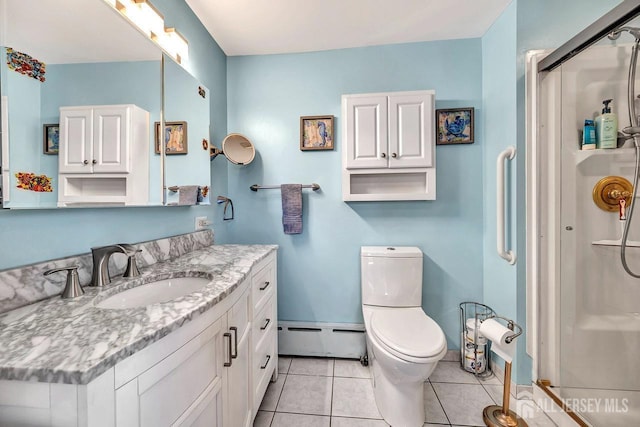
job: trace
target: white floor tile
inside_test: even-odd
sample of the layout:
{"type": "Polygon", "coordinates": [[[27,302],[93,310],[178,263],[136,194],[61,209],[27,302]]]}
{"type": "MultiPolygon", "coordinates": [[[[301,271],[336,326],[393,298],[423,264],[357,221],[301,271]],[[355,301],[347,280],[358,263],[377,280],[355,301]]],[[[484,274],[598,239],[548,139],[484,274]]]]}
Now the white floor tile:
{"type": "Polygon", "coordinates": [[[480,384],[462,384],[440,383],[434,383],[433,386],[436,394],[441,403],[448,418],[451,423],[472,426],[483,426],[482,413],[485,407],[489,406],[494,404],[493,400],[480,384]]]}
{"type": "Polygon", "coordinates": [[[382,418],[377,408],[370,379],[344,378],[334,377],[332,408],[332,415],[337,416],[361,418],[381,419],[382,418]]]}
{"type": "Polygon", "coordinates": [[[334,376],[339,377],[362,378],[371,378],[369,368],[368,366],[363,366],[359,360],[340,359],[336,359],[334,367],[334,376]]]}
{"type": "Polygon", "coordinates": [[[293,358],[289,370],[289,374],[304,375],[329,376],[329,377],[333,376],[334,359],[326,358],[293,358]]]}
{"type": "Polygon", "coordinates": [[[286,413],[275,413],[271,427],[330,427],[330,417],[326,416],[306,415],[286,413]]]}
{"type": "Polygon", "coordinates": [[[253,427],[270,427],[271,423],[272,420],[274,416],[274,412],[260,411],[258,411],[254,420],[253,427]]]}
{"type": "Polygon", "coordinates": [[[275,411],[279,399],[285,382],[288,375],[280,374],[276,382],[270,382],[268,386],[267,390],[260,406],[260,410],[269,411],[275,411]]]}
{"type": "Polygon", "coordinates": [[[323,415],[330,415],[331,411],[332,379],[331,377],[297,375],[287,375],[286,381],[276,409],[277,412],[286,412],[302,414],[323,415]]]}
{"type": "Polygon", "coordinates": [[[331,417],[331,427],[390,427],[386,422],[382,420],[355,418],[331,417]]]}
{"type": "Polygon", "coordinates": [[[292,360],[292,358],[287,356],[278,356],[278,370],[279,374],[287,374],[292,360]]]}
{"type": "MultiPolygon", "coordinates": [[[[487,391],[496,404],[502,404],[503,398],[503,385],[484,385],[485,390],[487,391]]],[[[514,402],[516,398],[512,393],[510,397],[510,402],[514,402]]],[[[510,403],[510,407],[512,406],[510,403]]]]}
{"type": "Polygon", "coordinates": [[[479,384],[479,383],[474,374],[464,371],[458,362],[444,362],[440,361],[431,375],[430,374],[429,380],[433,383],[458,383],[479,384]]]}
{"type": "Polygon", "coordinates": [[[428,423],[439,424],[443,424],[448,425],[449,421],[446,416],[444,410],[437,397],[431,384],[427,382],[424,386],[425,414],[425,421],[428,423]]]}

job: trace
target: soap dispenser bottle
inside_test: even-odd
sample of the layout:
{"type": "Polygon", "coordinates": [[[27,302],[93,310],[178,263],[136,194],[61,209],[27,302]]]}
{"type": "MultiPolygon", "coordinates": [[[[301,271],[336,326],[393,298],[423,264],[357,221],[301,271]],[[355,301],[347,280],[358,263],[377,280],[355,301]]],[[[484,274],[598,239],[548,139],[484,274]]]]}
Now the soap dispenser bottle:
{"type": "Polygon", "coordinates": [[[617,137],[618,125],[617,116],[611,112],[611,108],[609,105],[613,99],[603,100],[604,107],[601,115],[597,116],[595,121],[597,140],[597,148],[609,149],[613,148],[617,148],[617,137]]]}

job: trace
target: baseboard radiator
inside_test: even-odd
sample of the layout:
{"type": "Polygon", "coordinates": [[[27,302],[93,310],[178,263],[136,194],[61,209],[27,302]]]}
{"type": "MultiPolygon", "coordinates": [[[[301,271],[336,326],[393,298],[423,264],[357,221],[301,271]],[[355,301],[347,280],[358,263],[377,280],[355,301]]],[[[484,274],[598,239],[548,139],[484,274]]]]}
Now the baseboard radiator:
{"type": "Polygon", "coordinates": [[[366,353],[365,329],[363,324],[304,322],[282,321],[278,323],[278,344],[279,354],[284,355],[307,356],[345,358],[358,359],[366,353]]]}

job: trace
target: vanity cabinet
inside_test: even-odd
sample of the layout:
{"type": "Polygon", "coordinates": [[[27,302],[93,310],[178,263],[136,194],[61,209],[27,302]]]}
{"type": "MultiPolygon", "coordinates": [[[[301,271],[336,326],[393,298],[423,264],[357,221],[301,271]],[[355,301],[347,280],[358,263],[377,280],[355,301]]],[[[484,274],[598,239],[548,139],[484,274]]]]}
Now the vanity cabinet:
{"type": "Polygon", "coordinates": [[[59,181],[58,206],[69,206],[83,204],[146,204],[148,200],[150,142],[149,133],[149,112],[131,104],[117,105],[69,107],[60,107],[60,135],[58,169],[59,181]]]}
{"type": "Polygon", "coordinates": [[[215,305],[159,340],[119,362],[88,384],[81,385],[16,381],[0,381],[0,425],[27,425],[73,427],[151,427],[166,426],[251,427],[269,382],[277,380],[276,255],[275,251],[254,266],[250,272],[234,290],[215,305]]]}
{"type": "Polygon", "coordinates": [[[258,265],[252,277],[253,315],[252,346],[253,352],[252,369],[253,393],[251,397],[253,402],[253,417],[255,417],[270,380],[277,381],[277,366],[278,362],[277,345],[277,288],[276,265],[275,260],[268,259],[258,265]]]}
{"type": "Polygon", "coordinates": [[[343,159],[343,201],[371,200],[435,200],[435,136],[434,115],[435,91],[405,92],[343,95],[342,102],[344,152],[343,159]]]}

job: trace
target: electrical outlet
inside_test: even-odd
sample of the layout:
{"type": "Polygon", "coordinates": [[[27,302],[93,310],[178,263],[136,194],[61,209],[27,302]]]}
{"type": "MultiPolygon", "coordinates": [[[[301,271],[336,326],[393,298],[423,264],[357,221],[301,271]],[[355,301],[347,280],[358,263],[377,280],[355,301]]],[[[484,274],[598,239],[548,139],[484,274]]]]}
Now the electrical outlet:
{"type": "Polygon", "coordinates": [[[211,222],[209,221],[207,216],[202,216],[200,217],[195,217],[195,229],[196,231],[200,230],[207,229],[210,224],[211,226],[211,222]]]}

